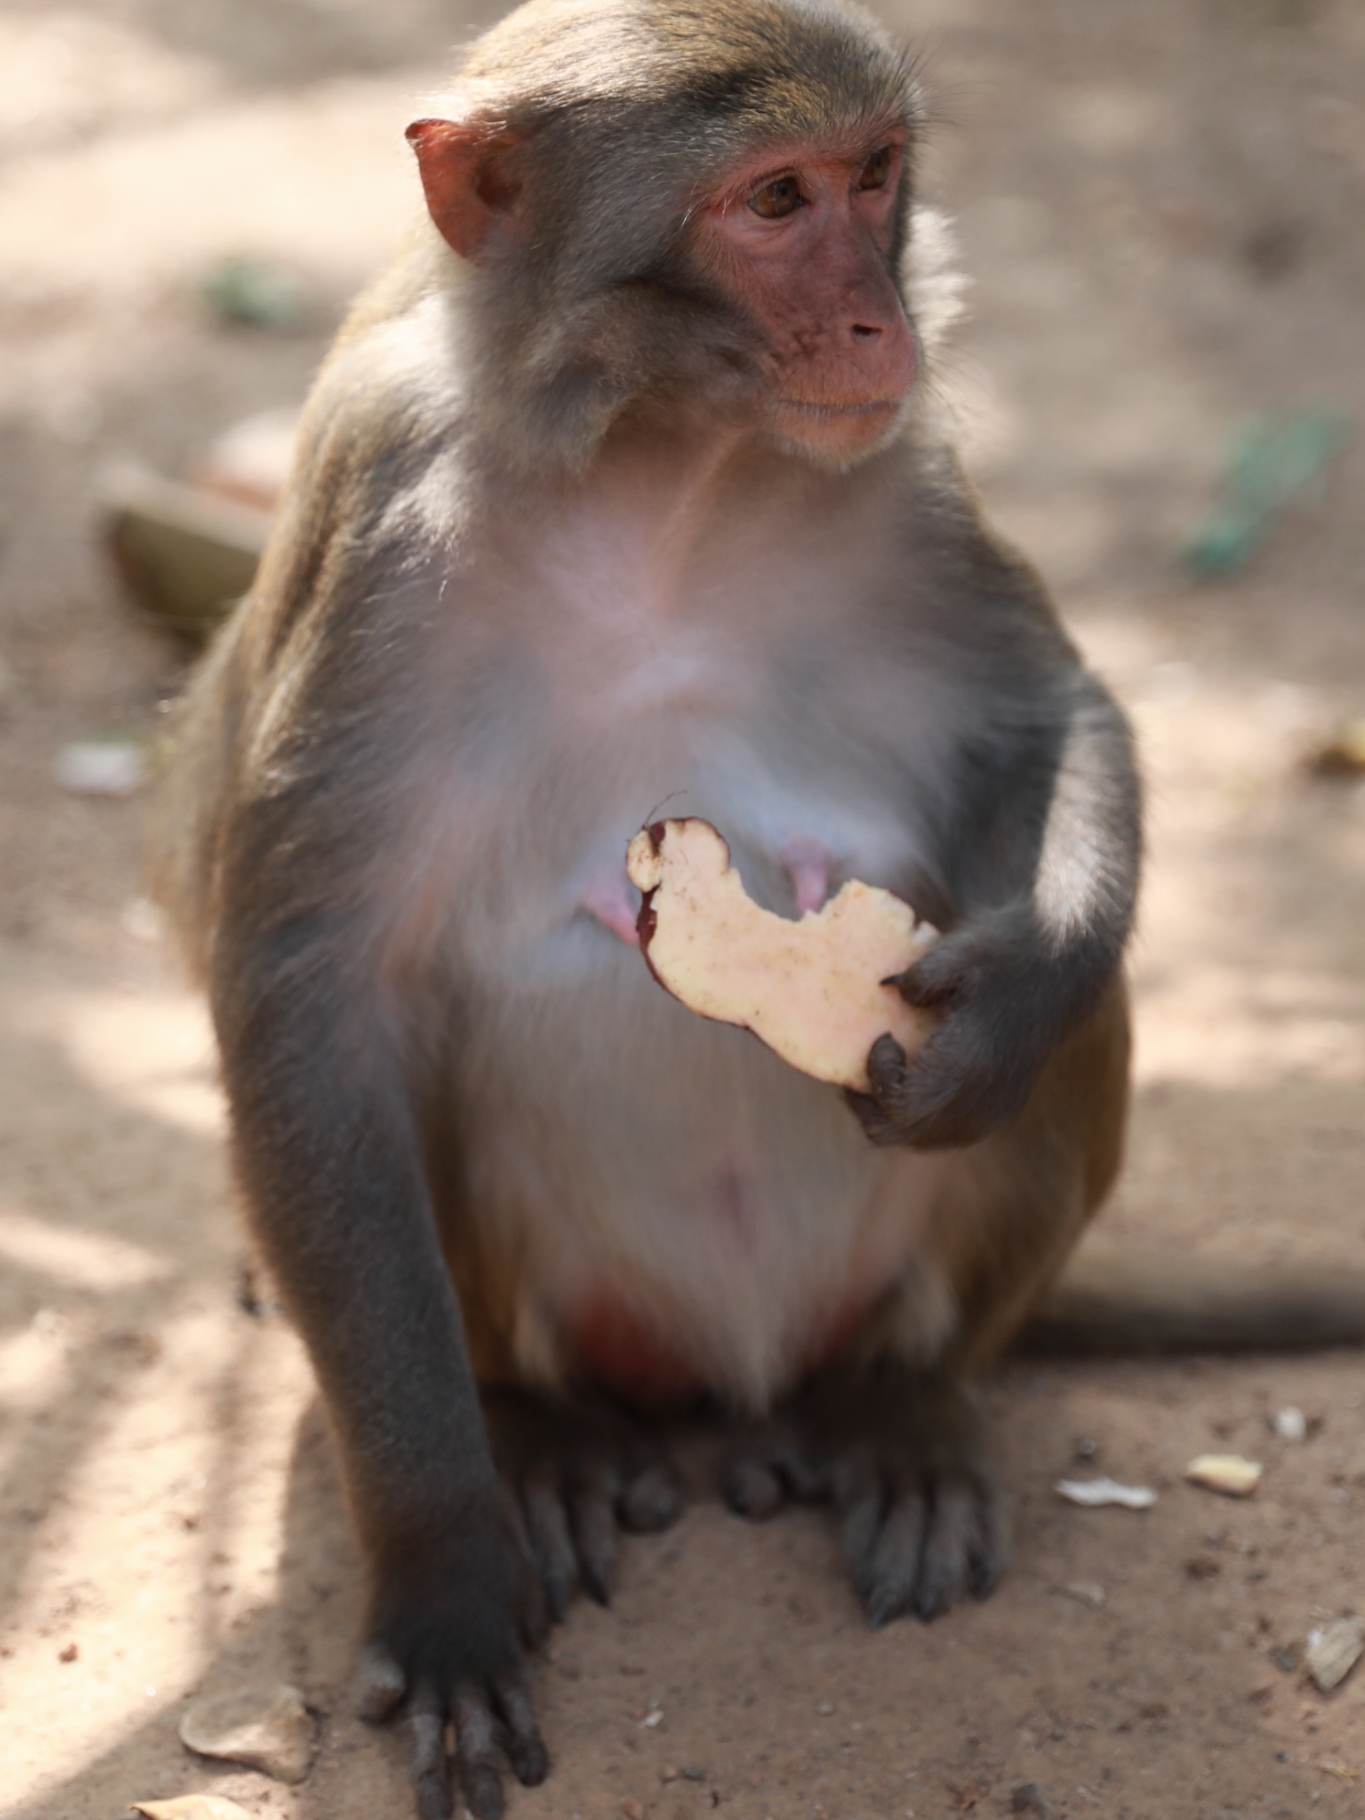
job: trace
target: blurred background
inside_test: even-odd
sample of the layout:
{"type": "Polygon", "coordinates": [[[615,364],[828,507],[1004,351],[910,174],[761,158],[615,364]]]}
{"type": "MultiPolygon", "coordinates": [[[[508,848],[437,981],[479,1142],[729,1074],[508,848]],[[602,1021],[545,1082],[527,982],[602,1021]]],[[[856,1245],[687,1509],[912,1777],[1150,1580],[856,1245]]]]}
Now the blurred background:
{"type": "MultiPolygon", "coordinates": [[[[283,1323],[241,1290],[207,1030],[160,946],[140,877],[149,756],[190,657],[183,620],[248,570],[282,437],[348,301],[404,232],[417,189],[402,130],[490,10],[419,0],[4,0],[0,8],[0,1260],[0,1691],[13,1718],[0,1745],[0,1816],[71,1820],[121,1813],[130,1800],[211,1787],[254,1813],[324,1817],[406,1812],[394,1751],[344,1717],[355,1567],[305,1369],[283,1323]],[[320,1718],[318,1767],[300,1788],[188,1757],[175,1736],[185,1699],[240,1679],[298,1681],[320,1718]]],[[[923,193],[957,219],[969,308],[933,376],[994,519],[1039,563],[1077,637],[1134,715],[1152,788],[1151,866],[1133,968],[1140,1022],[1130,1170],[1095,1242],[1243,1258],[1365,1258],[1365,18],[1358,0],[924,0],[877,9],[922,55],[931,104],[923,193]]],[[[816,1525],[757,1534],[705,1510],[686,1519],[677,1556],[641,1542],[614,1614],[577,1613],[542,1696],[561,1776],[517,1814],[927,1814],[1008,1811],[1014,1786],[1040,1779],[1055,1813],[1353,1813],[1365,1760],[1365,1692],[1319,1697],[1298,1666],[1308,1629],[1365,1601],[1357,1554],[1365,1456],[1358,1359],[1012,1370],[997,1395],[1021,1487],[1019,1566],[993,1604],[931,1631],[862,1636],[816,1525]],[[1048,1488],[1082,1437],[1117,1474],[1175,1487],[1148,1518],[1053,1511],[1048,1488]],[[1184,1457],[1218,1441],[1276,1467],[1237,1521],[1177,1482],[1184,1457]],[[1264,1418],[1283,1402],[1306,1408],[1307,1441],[1271,1437],[1264,1418]]]]}

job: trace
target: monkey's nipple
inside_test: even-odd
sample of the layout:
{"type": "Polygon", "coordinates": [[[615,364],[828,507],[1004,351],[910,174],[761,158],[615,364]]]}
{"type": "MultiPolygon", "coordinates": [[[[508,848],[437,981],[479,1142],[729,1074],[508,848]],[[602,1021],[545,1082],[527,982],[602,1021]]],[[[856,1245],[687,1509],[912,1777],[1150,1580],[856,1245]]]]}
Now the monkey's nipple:
{"type": "Polygon", "coordinates": [[[638,947],[637,921],[638,913],[638,900],[622,866],[603,868],[590,877],[579,897],[577,907],[583,910],[631,947],[638,947]]]}

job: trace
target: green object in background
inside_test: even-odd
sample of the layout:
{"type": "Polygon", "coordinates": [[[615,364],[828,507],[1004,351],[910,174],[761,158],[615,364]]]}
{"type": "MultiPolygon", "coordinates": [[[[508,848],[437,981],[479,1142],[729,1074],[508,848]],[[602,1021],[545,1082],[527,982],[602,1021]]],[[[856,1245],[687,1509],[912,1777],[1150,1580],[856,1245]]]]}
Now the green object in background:
{"type": "Polygon", "coordinates": [[[308,301],[303,285],[294,273],[273,261],[245,255],[234,255],[224,258],[205,277],[200,288],[205,302],[223,320],[265,330],[286,331],[300,327],[306,314],[308,301]]]}
{"type": "Polygon", "coordinates": [[[1281,510],[1320,479],[1348,441],[1349,426],[1345,417],[1334,411],[1320,410],[1249,420],[1238,433],[1225,472],[1226,503],[1214,513],[1185,548],[1185,564],[1197,578],[1210,579],[1237,571],[1257,552],[1281,510]]]}
{"type": "Polygon", "coordinates": [[[270,529],[270,513],[153,475],[131,464],[120,464],[105,470],[99,486],[105,544],[131,598],[156,624],[194,644],[202,644],[250,587],[270,529]]]}

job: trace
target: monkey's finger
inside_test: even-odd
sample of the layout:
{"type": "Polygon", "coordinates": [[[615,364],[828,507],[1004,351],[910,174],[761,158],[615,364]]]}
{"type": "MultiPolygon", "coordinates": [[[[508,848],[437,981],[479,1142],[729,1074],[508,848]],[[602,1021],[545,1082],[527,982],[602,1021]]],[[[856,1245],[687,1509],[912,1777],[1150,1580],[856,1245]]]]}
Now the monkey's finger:
{"type": "Polygon", "coordinates": [[[940,1482],[935,1488],[933,1508],[924,1544],[915,1608],[919,1617],[927,1622],[957,1601],[970,1587],[973,1577],[972,1561],[981,1554],[976,1498],[971,1488],[962,1482],[940,1482]]]}
{"type": "Polygon", "coordinates": [[[549,1769],[549,1759],[530,1699],[520,1681],[503,1678],[494,1682],[494,1695],[505,1729],[504,1750],[516,1776],[523,1785],[534,1786],[543,1781],[549,1769]]]}
{"type": "Polygon", "coordinates": [[[892,1104],[904,1094],[908,1069],[906,1050],[889,1032],[881,1035],[874,1041],[867,1058],[867,1070],[873,1101],[880,1105],[892,1104]]]}
{"type": "Polygon", "coordinates": [[[370,1723],[380,1723],[392,1716],[407,1692],[406,1676],[396,1659],[379,1644],[369,1643],[362,1649],[356,1671],[355,1686],[355,1709],[358,1717],[370,1723]]]}
{"type": "Polygon", "coordinates": [[[944,1009],[962,996],[964,985],[962,973],[962,957],[955,947],[940,943],[916,965],[900,974],[889,977],[881,983],[896,988],[910,1005],[923,1009],[944,1009]]]}
{"type": "Polygon", "coordinates": [[[855,1585],[865,1607],[871,1628],[879,1628],[909,1609],[920,1580],[922,1551],[929,1519],[928,1503],[919,1487],[902,1492],[894,1501],[870,1552],[854,1570],[855,1585]]]}
{"type": "Polygon", "coordinates": [[[834,1494],[836,1462],[820,1451],[809,1457],[789,1435],[774,1442],[767,1456],[770,1467],[778,1474],[791,1496],[802,1502],[817,1502],[834,1494]]]}
{"type": "Polygon", "coordinates": [[[453,1806],[445,1741],[446,1721],[434,1688],[424,1687],[415,1696],[405,1719],[411,1746],[410,1773],[420,1820],[449,1820],[453,1806]]]}
{"type": "Polygon", "coordinates": [[[475,1820],[501,1820],[505,1806],[502,1769],[496,1741],[497,1729],[488,1698],[480,1690],[464,1683],[456,1691],[452,1707],[457,1742],[456,1765],[464,1802],[475,1820]]]}
{"type": "Polygon", "coordinates": [[[885,1509],[885,1487],[881,1475],[868,1450],[859,1449],[837,1462],[832,1475],[832,1490],[841,1519],[840,1535],[845,1557],[856,1576],[862,1562],[871,1555],[882,1525],[885,1509]]]}
{"type": "Polygon", "coordinates": [[[775,1466],[765,1459],[750,1456],[731,1460],[722,1474],[722,1490],[728,1506],[738,1514],[754,1521],[764,1521],[774,1515],[787,1502],[787,1488],[775,1466]]]}
{"type": "Polygon", "coordinates": [[[530,1550],[542,1583],[550,1612],[556,1622],[564,1621],[577,1573],[577,1565],[572,1537],[561,1491],[551,1479],[539,1474],[527,1479],[522,1492],[523,1512],[530,1550]]]}
{"type": "Polygon", "coordinates": [[[844,1089],[844,1100],[858,1118],[865,1136],[874,1144],[885,1145],[896,1142],[899,1135],[896,1125],[881,1105],[870,1095],[861,1093],[851,1089],[844,1089]]]}
{"type": "Polygon", "coordinates": [[[577,1552],[579,1575],[584,1588],[598,1604],[609,1604],[611,1576],[619,1548],[619,1537],[615,1508],[618,1487],[609,1471],[599,1470],[584,1478],[576,1489],[571,1502],[571,1525],[577,1552]]]}
{"type": "Polygon", "coordinates": [[[976,1486],[976,1544],[969,1557],[968,1588],[974,1598],[983,1599],[993,1590],[1006,1564],[1009,1553],[1009,1530],[1000,1496],[994,1484],[986,1482],[976,1486]]]}
{"type": "Polygon", "coordinates": [[[676,1518],[681,1508],[682,1494],[676,1475],[665,1464],[653,1462],[642,1468],[626,1486],[618,1500],[618,1516],[625,1527],[637,1533],[655,1533],[669,1526],[676,1518]]]}

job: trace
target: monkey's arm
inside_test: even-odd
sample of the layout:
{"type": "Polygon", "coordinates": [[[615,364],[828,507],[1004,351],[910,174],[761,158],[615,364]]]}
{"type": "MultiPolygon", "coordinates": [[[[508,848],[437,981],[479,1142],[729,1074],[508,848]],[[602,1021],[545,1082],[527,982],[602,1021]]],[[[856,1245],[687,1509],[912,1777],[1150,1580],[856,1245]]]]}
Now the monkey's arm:
{"type": "Polygon", "coordinates": [[[1140,861],[1140,794],[1128,725],[1099,681],[1077,668],[1067,682],[1055,730],[1025,739],[986,769],[974,788],[979,807],[967,820],[975,832],[962,852],[957,883],[958,915],[941,941],[895,982],[910,1004],[944,1012],[943,1022],[911,1063],[891,1037],[879,1038],[868,1059],[872,1093],[852,1099],[872,1140],[931,1148],[969,1144],[1008,1120],[1023,1105],[1050,1053],[1096,1009],[1118,966],[1132,925],[1140,861]]]}
{"type": "Polygon", "coordinates": [[[413,1108],[412,1061],[397,1012],[376,977],[373,939],[346,900],[356,881],[319,866],[315,830],[275,803],[242,810],[229,843],[211,981],[238,1175],[254,1228],[311,1353],[339,1439],[348,1488],[372,1578],[364,1668],[367,1717],[401,1711],[411,1723],[418,1804],[424,1820],[450,1812],[444,1729],[454,1719],[466,1802],[478,1817],[501,1812],[501,1776],[493,1738],[502,1725],[513,1770],[527,1783],[542,1779],[547,1760],[521,1680],[522,1645],[544,1628],[541,1593],[491,1461],[456,1297],[439,1248],[413,1108]],[[308,903],[299,874],[318,876],[337,908],[308,903]]]}

